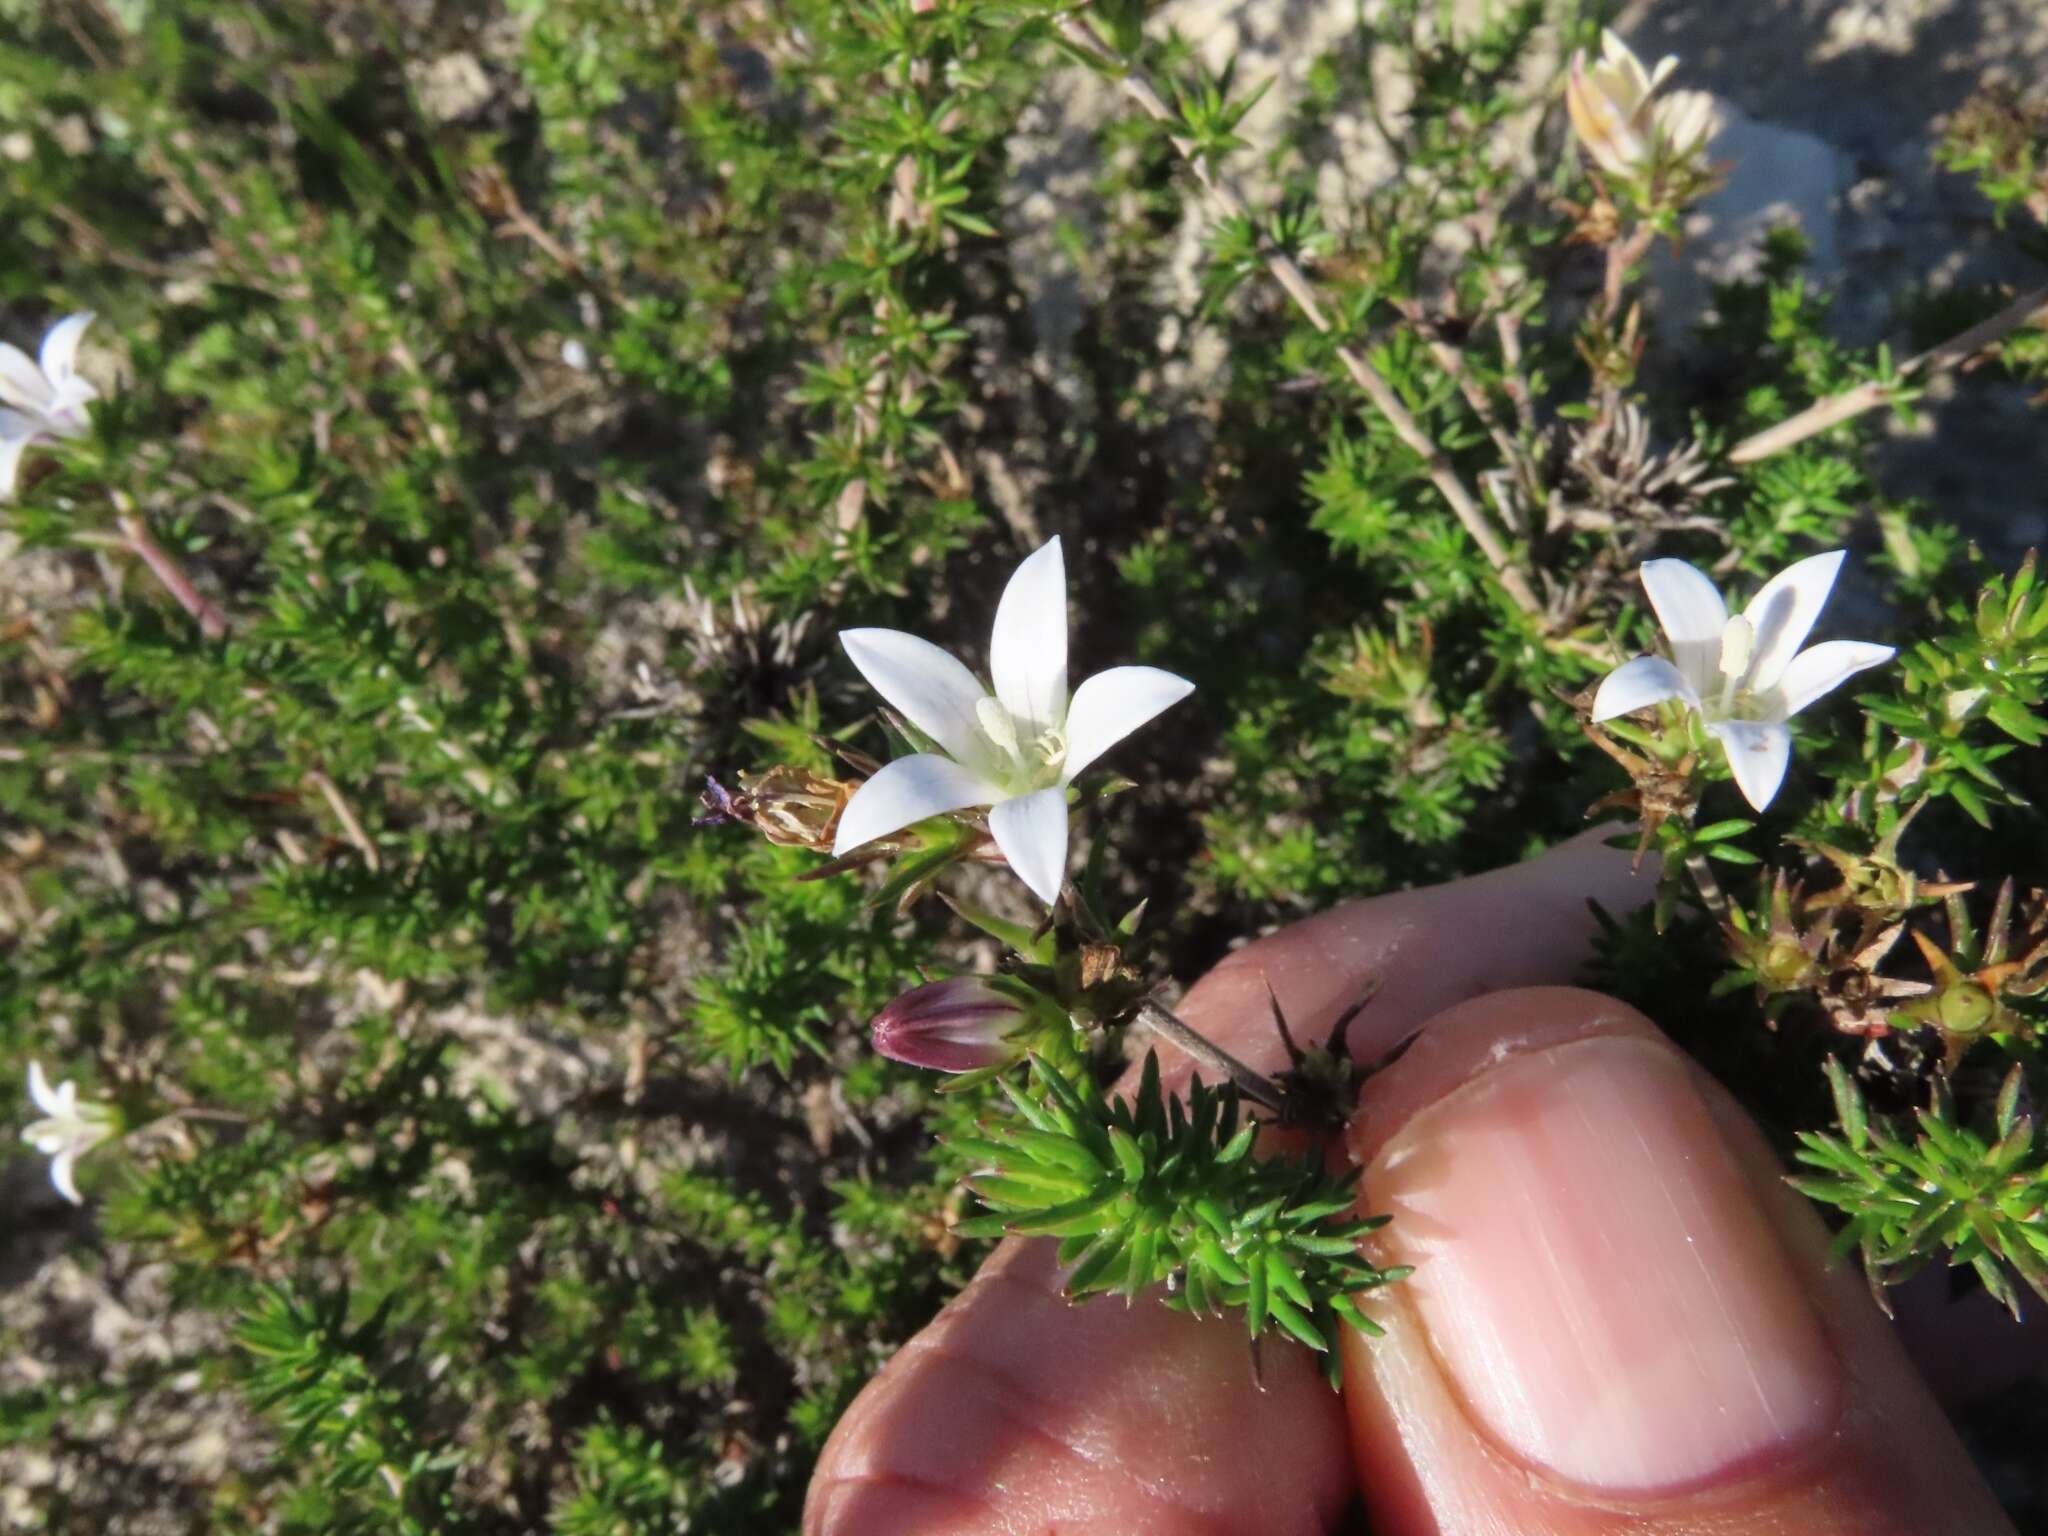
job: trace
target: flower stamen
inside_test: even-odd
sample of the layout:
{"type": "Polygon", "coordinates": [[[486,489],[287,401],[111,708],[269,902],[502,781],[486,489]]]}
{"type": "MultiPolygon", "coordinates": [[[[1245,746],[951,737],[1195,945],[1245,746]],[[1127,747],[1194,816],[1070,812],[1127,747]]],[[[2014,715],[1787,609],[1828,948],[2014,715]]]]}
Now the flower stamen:
{"type": "Polygon", "coordinates": [[[1720,708],[1724,716],[1730,711],[1737,695],[1746,685],[1756,652],[1754,627],[1745,617],[1735,616],[1728,620],[1722,634],[1719,667],[1722,678],[1720,708]]]}

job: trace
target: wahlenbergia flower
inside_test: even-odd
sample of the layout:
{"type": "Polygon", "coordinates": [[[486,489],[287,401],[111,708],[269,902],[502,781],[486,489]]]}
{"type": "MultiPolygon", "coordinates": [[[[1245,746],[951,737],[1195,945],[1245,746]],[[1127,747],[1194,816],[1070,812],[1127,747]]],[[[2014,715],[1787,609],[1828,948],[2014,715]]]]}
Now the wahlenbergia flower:
{"type": "Polygon", "coordinates": [[[1831,641],[1801,649],[1833,587],[1845,552],[1833,551],[1799,561],[1768,581],[1739,616],[1730,616],[1718,590],[1707,576],[1681,559],[1655,559],[1641,566],[1640,577],[1672,652],[1672,659],[1646,655],[1625,663],[1603,679],[1595,698],[1591,719],[1598,723],[1675,698],[1685,701],[1723,748],[1738,787],[1754,809],[1765,810],[1778,791],[1789,761],[1791,735],[1785,721],[1856,674],[1891,659],[1894,648],[1865,642],[1831,641]]]}
{"type": "Polygon", "coordinates": [[[906,991],[891,1002],[871,1021],[872,1042],[880,1054],[911,1065],[954,1074],[1004,1065],[1017,1058],[1023,1048],[1010,1038],[1030,1017],[1025,1006],[981,976],[968,975],[927,983],[906,991]]]}
{"type": "Polygon", "coordinates": [[[841,815],[833,848],[836,857],[930,816],[987,805],[989,830],[1012,869],[1047,905],[1055,904],[1063,882],[1068,842],[1067,788],[1074,778],[1125,737],[1194,690],[1192,684],[1163,670],[1140,666],[1117,667],[1089,678],[1069,695],[1067,683],[1067,612],[1062,547],[1057,536],[1023,562],[1007,584],[996,613],[991,646],[992,691],[947,651],[909,634],[885,629],[853,629],[839,635],[850,659],[882,697],[942,750],[891,761],[860,787],[841,815]]]}
{"type": "Polygon", "coordinates": [[[1647,169],[1660,143],[1668,154],[1682,158],[1701,147],[1713,133],[1713,98],[1701,91],[1677,91],[1658,99],[1657,90],[1679,64],[1675,56],[1664,57],[1652,72],[1646,72],[1636,54],[1611,30],[1603,30],[1601,60],[1590,64],[1583,49],[1573,57],[1566,89],[1566,106],[1579,143],[1601,168],[1614,175],[1629,175],[1647,169]]]}
{"type": "Polygon", "coordinates": [[[84,1203],[75,1183],[74,1170],[77,1160],[116,1132],[116,1117],[112,1108],[78,1100],[76,1085],[67,1081],[52,1089],[38,1061],[30,1061],[28,1083],[30,1098],[47,1118],[33,1122],[21,1131],[21,1139],[42,1155],[51,1157],[50,1179],[59,1193],[74,1204],[84,1203]]]}
{"type": "Polygon", "coordinates": [[[0,342],[0,445],[0,501],[12,498],[22,453],[34,441],[45,438],[68,438],[80,435],[88,426],[87,406],[99,396],[96,388],[75,371],[76,354],[83,334],[94,315],[80,312],[55,323],[43,338],[36,361],[11,344],[0,342]]]}

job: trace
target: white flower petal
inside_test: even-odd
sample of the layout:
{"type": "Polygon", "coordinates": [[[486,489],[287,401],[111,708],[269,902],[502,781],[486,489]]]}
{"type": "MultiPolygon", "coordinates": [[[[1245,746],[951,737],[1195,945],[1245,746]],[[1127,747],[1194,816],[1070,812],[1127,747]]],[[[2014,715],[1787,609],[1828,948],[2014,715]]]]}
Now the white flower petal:
{"type": "Polygon", "coordinates": [[[9,343],[0,342],[0,402],[19,408],[39,417],[46,411],[52,392],[49,382],[33,361],[18,348],[9,343]]]}
{"type": "Polygon", "coordinates": [[[1744,616],[1754,628],[1756,639],[1748,674],[1748,688],[1761,694],[1777,686],[1794,656],[1799,652],[1829,596],[1846,553],[1839,549],[1798,561],[1765,584],[1744,610],[1744,616]]]}
{"type": "Polygon", "coordinates": [[[57,1119],[68,1115],[71,1107],[64,1097],[53,1090],[38,1060],[30,1060],[28,1072],[28,1089],[32,1102],[46,1115],[57,1119]]]}
{"type": "Polygon", "coordinates": [[[1664,99],[1656,109],[1655,120],[1668,148],[1675,154],[1688,154],[1704,145],[1715,136],[1719,126],[1715,102],[1711,94],[1703,91],[1678,91],[1664,99]]]}
{"type": "Polygon", "coordinates": [[[1759,813],[1768,807],[1782,783],[1789,762],[1791,736],[1788,728],[1782,724],[1748,721],[1728,721],[1708,725],[1708,732],[1722,743],[1735,782],[1745,798],[1759,813]]]}
{"type": "Polygon", "coordinates": [[[900,631],[872,628],[843,631],[839,637],[849,657],[877,693],[919,729],[954,756],[972,763],[987,755],[977,723],[976,705],[988,694],[978,679],[958,660],[932,643],[900,631]]]}
{"type": "Polygon", "coordinates": [[[1055,905],[1063,885],[1068,841],[1068,812],[1064,788],[1052,787],[995,805],[988,816],[991,833],[1015,873],[1048,906],[1055,905]]]}
{"type": "Polygon", "coordinates": [[[1658,559],[1645,562],[1639,572],[1644,589],[1672,650],[1677,667],[1700,697],[1713,692],[1717,683],[1723,631],[1727,620],[1725,603],[1710,578],[1688,563],[1678,559],[1658,559]]]}
{"type": "Polygon", "coordinates": [[[1770,701],[1778,720],[1791,717],[1859,672],[1886,663],[1896,654],[1893,647],[1865,642],[1828,641],[1803,650],[1786,666],[1770,701]]]}
{"type": "Polygon", "coordinates": [[[1066,719],[1067,749],[1060,781],[1064,786],[1121,740],[1194,691],[1193,683],[1159,669],[1141,666],[1112,668],[1085,680],[1075,691],[1066,719]]]}
{"type": "Polygon", "coordinates": [[[1610,98],[1600,70],[1588,73],[1583,54],[1574,57],[1566,93],[1566,102],[1573,129],[1583,148],[1601,168],[1613,174],[1624,174],[1639,146],[1623,115],[1610,98]]]}
{"type": "Polygon", "coordinates": [[[39,358],[41,370],[52,388],[60,390],[75,372],[75,358],[83,333],[94,317],[90,311],[71,315],[56,323],[46,334],[40,348],[39,358]]]}
{"type": "Polygon", "coordinates": [[[1057,535],[1020,564],[1005,588],[994,620],[990,662],[996,696],[1017,722],[1021,736],[1028,738],[1061,725],[1067,703],[1067,610],[1063,555],[1057,535]]]}
{"type": "Polygon", "coordinates": [[[1620,665],[1603,680],[1595,696],[1591,718],[1597,724],[1674,698],[1683,699],[1695,709],[1700,708],[1700,697],[1683,673],[1670,661],[1658,656],[1642,656],[1620,665]]]}
{"type": "Polygon", "coordinates": [[[75,1182],[74,1171],[76,1152],[68,1147],[53,1158],[50,1169],[50,1176],[53,1185],[62,1196],[75,1205],[82,1205],[84,1202],[75,1182]]]}
{"type": "Polygon", "coordinates": [[[32,438],[0,435],[0,503],[11,501],[16,488],[21,458],[32,438]]]}
{"type": "Polygon", "coordinates": [[[1609,27],[1602,30],[1602,71],[1610,76],[1617,92],[1616,102],[1626,110],[1633,107],[1652,86],[1639,58],[1622,38],[1609,27]]]}
{"type": "Polygon", "coordinates": [[[89,423],[85,408],[99,397],[99,391],[89,381],[75,375],[66,379],[54,388],[49,411],[49,425],[63,436],[81,435],[89,423]]]}
{"type": "Polygon", "coordinates": [[[899,759],[884,766],[858,789],[841,814],[832,852],[836,857],[923,819],[961,808],[992,803],[1002,794],[977,774],[946,757],[926,753],[899,759]]]}

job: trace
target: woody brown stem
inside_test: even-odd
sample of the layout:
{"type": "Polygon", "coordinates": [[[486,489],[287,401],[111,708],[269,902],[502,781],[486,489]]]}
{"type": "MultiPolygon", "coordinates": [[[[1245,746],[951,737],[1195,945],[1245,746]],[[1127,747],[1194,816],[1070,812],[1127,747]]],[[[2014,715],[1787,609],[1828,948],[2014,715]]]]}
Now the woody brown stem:
{"type": "Polygon", "coordinates": [[[1136,1021],[1176,1046],[1198,1063],[1229,1081],[1247,1098],[1278,1114],[1284,1113],[1282,1094],[1272,1081],[1210,1041],[1159,1003],[1148,999],[1138,1009],[1136,1021]]]}
{"type": "Polygon", "coordinates": [[[381,859],[374,844],[367,835],[360,821],[332,778],[323,771],[313,770],[306,776],[320,792],[341,825],[346,839],[361,855],[368,868],[374,873],[381,870],[381,859]]]}
{"type": "Polygon", "coordinates": [[[1685,858],[1685,867],[1703,903],[1716,918],[1726,919],[1730,905],[1713,872],[1710,863],[1704,855],[1693,853],[1685,858]]]}
{"type": "MultiPolygon", "coordinates": [[[[1399,397],[1391,384],[1352,346],[1339,343],[1335,353],[1349,375],[1407,447],[1423,461],[1427,476],[1488,562],[1503,590],[1524,613],[1541,613],[1539,600],[1476,496],[1399,397]]],[[[1114,76],[1122,92],[1150,117],[1171,127],[1179,120],[1146,77],[1104,41],[1085,18],[1068,15],[1057,24],[1062,37],[1081,54],[1114,76]]],[[[1315,329],[1328,335],[1333,328],[1308,277],[1293,259],[1276,250],[1265,255],[1266,270],[1315,329]]],[[[1231,183],[1216,173],[1187,138],[1169,132],[1169,137],[1213,202],[1230,218],[1249,219],[1247,204],[1231,183]]]]}
{"type": "Polygon", "coordinates": [[[1602,298],[1602,315],[1611,322],[1619,310],[1627,273],[1645,255],[1655,238],[1655,229],[1647,225],[1641,225],[1625,240],[1610,244],[1607,249],[1607,262],[1602,298]]]}
{"type": "Polygon", "coordinates": [[[1420,305],[1412,301],[1398,306],[1420,335],[1425,336],[1429,352],[1438,366],[1453,382],[1494,443],[1505,465],[1515,468],[1524,457],[1501,421],[1483,385],[1466,366],[1462,350],[1428,331],[1420,305]]]}
{"type": "Polygon", "coordinates": [[[208,639],[220,639],[227,633],[228,623],[223,611],[195,587],[177,560],[156,541],[139,516],[127,511],[117,513],[117,524],[130,550],[141,559],[182,608],[199,623],[202,632],[208,639]]]}
{"type": "MultiPolygon", "coordinates": [[[[1745,439],[1730,452],[1730,461],[1739,464],[1759,461],[1887,403],[1893,393],[1887,383],[1871,381],[1818,402],[1788,420],[1745,439]]],[[[1935,374],[1956,366],[1993,343],[2035,321],[2048,325],[2048,286],[2027,293],[1994,316],[1901,364],[1893,377],[1901,381],[1919,373],[1935,374]]]]}
{"type": "Polygon", "coordinates": [[[1495,315],[1495,325],[1501,351],[1503,371],[1503,386],[1515,409],[1518,425],[1524,433],[1533,434],[1537,428],[1533,397],[1522,371],[1522,354],[1520,338],[1520,316],[1503,308],[1495,315]]]}

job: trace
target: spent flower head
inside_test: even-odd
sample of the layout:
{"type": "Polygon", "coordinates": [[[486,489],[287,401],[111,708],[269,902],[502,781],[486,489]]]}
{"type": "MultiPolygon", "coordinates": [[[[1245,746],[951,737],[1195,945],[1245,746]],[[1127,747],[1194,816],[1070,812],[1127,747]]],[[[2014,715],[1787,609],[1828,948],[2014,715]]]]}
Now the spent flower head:
{"type": "Polygon", "coordinates": [[[1067,604],[1061,544],[1057,536],[1019,565],[997,606],[991,645],[992,690],[948,652],[918,637],[888,629],[856,629],[839,636],[851,660],[878,693],[942,751],[923,752],[889,763],[861,786],[840,816],[833,851],[836,857],[929,817],[973,807],[988,807],[989,832],[1013,870],[1048,906],[1056,903],[1064,878],[1068,840],[1067,790],[1074,778],[1118,742],[1194,690],[1190,682],[1150,666],[1117,667],[1093,676],[1069,693],[1067,682],[1067,604]]]}
{"type": "Polygon", "coordinates": [[[1601,169],[1615,176],[1632,177],[1647,173],[1662,156],[1674,160],[1688,159],[1703,147],[1715,129],[1712,98],[1705,92],[1687,90],[1658,95],[1659,88],[1679,64],[1676,56],[1667,56],[1648,72],[1635,54],[1612,30],[1603,30],[1601,56],[1593,62],[1582,49],[1573,56],[1566,88],[1567,109],[1580,145],[1601,169]]]}
{"type": "Polygon", "coordinates": [[[800,766],[778,764],[761,773],[739,772],[740,792],[731,792],[715,779],[706,777],[706,789],[700,799],[708,814],[692,824],[702,826],[738,821],[752,826],[774,845],[806,847],[821,851],[831,846],[833,828],[854,787],[846,782],[816,774],[800,766]]]}
{"type": "Polygon", "coordinates": [[[0,342],[0,501],[13,495],[21,454],[36,440],[78,437],[88,426],[87,408],[100,392],[76,371],[75,364],[79,342],[94,316],[80,312],[57,322],[45,335],[35,360],[10,343],[0,342]]]}
{"type": "Polygon", "coordinates": [[[1651,560],[1640,568],[1642,583],[1672,651],[1671,659],[1648,655],[1626,662],[1601,681],[1591,715],[1596,724],[1676,698],[1699,716],[1708,734],[1721,744],[1739,789],[1754,808],[1764,810],[1778,792],[1788,765],[1791,742],[1788,719],[1859,672],[1884,663],[1895,654],[1893,647],[1854,641],[1829,641],[1801,649],[1831,591],[1845,553],[1832,551],[1796,562],[1764,585],[1740,615],[1730,615],[1719,591],[1705,574],[1681,559],[1651,560]]]}
{"type": "Polygon", "coordinates": [[[83,1204],[73,1173],[78,1159],[117,1132],[118,1120],[112,1107],[79,1100],[76,1085],[68,1080],[52,1088],[38,1060],[29,1063],[28,1086],[31,1099],[46,1118],[31,1123],[21,1132],[21,1140],[51,1160],[50,1177],[57,1191],[73,1204],[83,1204]]]}

